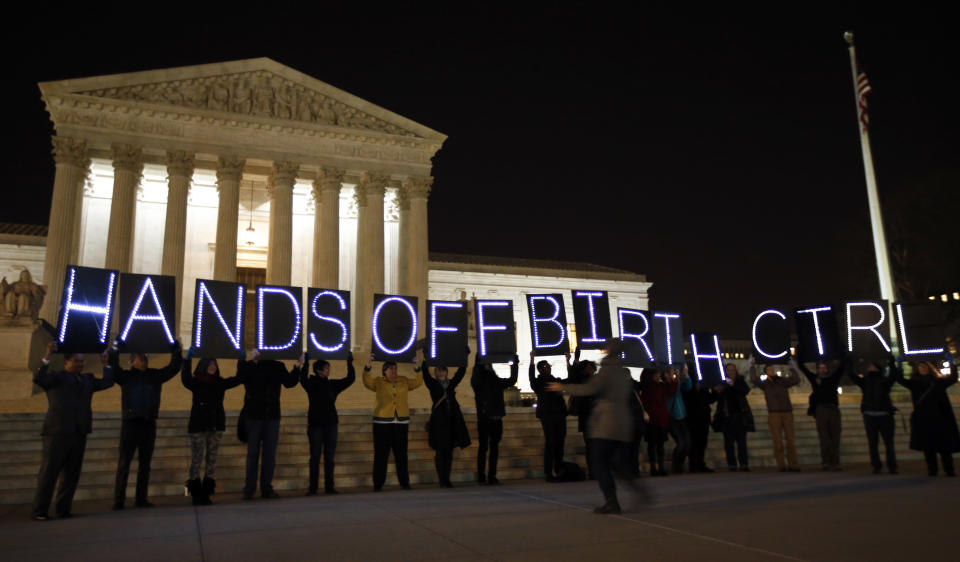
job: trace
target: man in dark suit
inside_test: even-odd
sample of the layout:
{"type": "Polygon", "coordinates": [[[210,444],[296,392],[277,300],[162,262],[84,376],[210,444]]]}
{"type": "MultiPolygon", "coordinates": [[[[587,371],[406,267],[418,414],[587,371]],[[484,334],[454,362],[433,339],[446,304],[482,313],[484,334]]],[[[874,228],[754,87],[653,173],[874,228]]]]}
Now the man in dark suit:
{"type": "Polygon", "coordinates": [[[94,392],[110,388],[113,384],[113,374],[105,351],[101,356],[101,362],[104,366],[102,378],[98,379],[91,373],[84,373],[84,354],[73,354],[65,357],[64,371],[49,371],[50,355],[56,351],[56,344],[52,342],[48,345],[40,367],[34,377],[33,382],[45,390],[48,401],[48,409],[42,432],[43,439],[42,460],[32,512],[32,518],[39,521],[47,520],[49,507],[56,483],[62,472],[62,478],[56,497],[55,510],[59,518],[71,517],[72,500],[78,484],[87,438],[92,429],[91,399],[94,392]]]}
{"type": "Polygon", "coordinates": [[[182,362],[181,346],[178,341],[172,345],[170,363],[162,369],[149,368],[147,354],[133,353],[131,357],[131,370],[120,369],[116,353],[110,358],[116,384],[122,387],[122,421],[113,510],[122,510],[124,506],[130,466],[134,453],[138,455],[138,468],[135,505],[139,507],[153,507],[148,500],[148,489],[152,456],[156,438],[156,420],[158,416],[161,397],[162,385],[179,373],[182,362]]]}

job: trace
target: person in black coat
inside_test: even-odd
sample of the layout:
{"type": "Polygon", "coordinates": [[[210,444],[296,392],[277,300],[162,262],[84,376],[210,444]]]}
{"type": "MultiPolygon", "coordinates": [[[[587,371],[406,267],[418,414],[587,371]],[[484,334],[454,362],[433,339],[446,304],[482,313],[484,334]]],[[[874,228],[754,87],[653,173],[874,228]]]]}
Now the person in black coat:
{"type": "Polygon", "coordinates": [[[118,462],[115,482],[113,510],[123,510],[124,506],[130,465],[135,452],[138,458],[138,469],[135,502],[136,507],[153,507],[148,500],[148,489],[151,463],[156,437],[156,423],[161,399],[162,385],[174,377],[180,370],[182,360],[180,342],[175,342],[172,347],[170,362],[162,369],[149,368],[147,355],[143,353],[132,353],[130,363],[132,368],[128,370],[120,368],[116,353],[111,356],[111,364],[116,384],[121,386],[122,420],[118,462]]]}
{"type": "Polygon", "coordinates": [[[346,377],[341,379],[330,379],[330,363],[322,359],[313,361],[313,376],[309,376],[309,362],[306,354],[301,358],[302,366],[296,369],[301,386],[307,393],[309,402],[307,434],[310,446],[308,490],[306,495],[311,496],[318,494],[319,464],[322,454],[324,465],[325,494],[337,494],[334,477],[336,447],[338,439],[338,413],[336,407],[337,396],[354,383],[356,379],[352,353],[348,352],[346,361],[347,373],[346,377]]]}
{"type": "MultiPolygon", "coordinates": [[[[547,361],[542,360],[535,364],[535,352],[531,351],[528,375],[530,385],[537,397],[536,417],[540,420],[543,429],[545,441],[544,454],[544,469],[545,479],[549,482],[558,482],[563,461],[564,447],[566,435],[566,422],[567,408],[562,394],[546,390],[546,385],[553,382],[563,383],[567,382],[551,375],[551,366],[547,361]],[[535,377],[535,368],[539,375],[535,377]]],[[[569,353],[566,360],[569,361],[569,353]]]]}
{"type": "MultiPolygon", "coordinates": [[[[569,401],[568,414],[578,416],[578,430],[583,438],[585,446],[585,456],[587,463],[588,478],[593,478],[590,449],[591,440],[586,437],[587,425],[594,400],[593,396],[572,396],[569,401]]],[[[585,384],[597,371],[597,367],[595,362],[588,360],[580,361],[580,351],[579,346],[575,351],[573,364],[567,363],[567,379],[570,384],[585,384]]]]}
{"type": "Polygon", "coordinates": [[[936,476],[938,470],[937,457],[939,453],[945,474],[951,477],[955,476],[952,453],[960,451],[960,435],[951,403],[947,394],[947,388],[957,382],[958,378],[956,367],[950,359],[950,374],[944,375],[930,362],[925,361],[917,363],[914,375],[909,379],[905,378],[900,368],[896,369],[895,376],[898,383],[909,389],[915,409],[911,415],[911,428],[910,449],[923,451],[930,476],[936,476]]]}
{"type": "MultiPolygon", "coordinates": [[[[281,361],[261,359],[258,351],[254,349],[251,360],[246,361],[242,359],[238,361],[237,374],[245,388],[244,406],[241,414],[247,437],[246,475],[243,496],[245,500],[253,499],[257,487],[258,465],[261,497],[271,499],[279,497],[272,485],[279,434],[281,386],[288,388],[294,387],[298,381],[297,372],[289,372],[281,361]]],[[[302,363],[298,362],[298,367],[302,367],[302,363]]]]}
{"type": "Polygon", "coordinates": [[[478,439],[477,478],[479,483],[499,484],[496,474],[500,441],[503,433],[503,420],[505,413],[504,391],[516,385],[518,379],[519,359],[515,354],[510,367],[510,376],[507,380],[499,378],[493,368],[492,364],[480,364],[478,350],[471,378],[471,386],[474,391],[477,416],[478,439]],[[488,451],[489,449],[489,470],[485,471],[488,451]]]}
{"type": "Polygon", "coordinates": [[[192,403],[188,425],[191,453],[189,478],[186,484],[194,505],[211,505],[210,496],[214,494],[216,486],[215,474],[218,455],[219,443],[225,430],[225,413],[223,403],[226,390],[236,387],[241,383],[239,377],[222,378],[216,359],[210,358],[199,359],[195,370],[191,370],[192,358],[196,353],[196,348],[189,348],[186,353],[186,357],[181,370],[181,381],[184,387],[192,392],[192,403]],[[201,478],[201,469],[205,460],[205,467],[201,478]]]}
{"type": "Polygon", "coordinates": [[[42,521],[48,519],[48,511],[58,479],[62,476],[55,503],[56,514],[60,519],[72,516],[72,502],[79,480],[88,435],[92,430],[92,418],[91,403],[93,393],[110,388],[113,384],[113,374],[106,351],[100,358],[104,368],[102,378],[96,378],[90,373],[83,373],[85,360],[83,354],[67,354],[64,359],[64,371],[49,371],[50,355],[56,351],[56,344],[51,342],[33,379],[34,384],[44,389],[48,402],[48,409],[43,426],[42,462],[39,470],[35,495],[31,513],[34,520],[42,521]]]}
{"type": "Polygon", "coordinates": [[[687,423],[691,433],[690,468],[690,473],[710,473],[715,472],[706,465],[705,458],[710,430],[711,410],[711,404],[716,401],[716,395],[697,381],[690,390],[682,392],[687,414],[687,423]]]}
{"type": "Polygon", "coordinates": [[[879,474],[883,471],[879,454],[878,437],[882,436],[885,445],[887,466],[891,475],[898,473],[894,443],[895,422],[894,417],[895,408],[890,398],[890,393],[896,378],[895,372],[897,368],[891,356],[889,376],[884,376],[884,370],[881,364],[869,362],[865,375],[851,374],[850,379],[862,390],[861,411],[868,440],[869,453],[874,474],[879,474]]]}
{"type": "Polygon", "coordinates": [[[447,488],[453,488],[450,478],[453,452],[454,447],[465,448],[470,445],[470,438],[460,406],[456,398],[456,388],[465,376],[469,349],[466,349],[463,364],[459,366],[452,379],[448,378],[447,366],[435,366],[431,377],[426,360],[422,360],[422,369],[424,381],[433,402],[428,427],[429,445],[435,452],[435,464],[440,485],[447,488]]]}
{"type": "Polygon", "coordinates": [[[751,389],[747,384],[744,377],[740,375],[735,365],[731,363],[725,366],[726,378],[724,383],[715,387],[716,399],[718,404],[715,416],[714,429],[723,433],[725,450],[729,471],[737,471],[739,462],[739,470],[743,472],[749,472],[749,461],[747,447],[746,433],[756,431],[752,412],[746,397],[751,389]]]}
{"type": "Polygon", "coordinates": [[[847,366],[847,360],[838,362],[835,368],[831,371],[825,362],[818,362],[816,366],[816,373],[812,373],[801,361],[797,366],[810,382],[812,390],[809,400],[808,414],[815,416],[821,452],[822,469],[826,471],[841,471],[840,460],[841,416],[839,409],[838,390],[839,381],[847,366]]]}

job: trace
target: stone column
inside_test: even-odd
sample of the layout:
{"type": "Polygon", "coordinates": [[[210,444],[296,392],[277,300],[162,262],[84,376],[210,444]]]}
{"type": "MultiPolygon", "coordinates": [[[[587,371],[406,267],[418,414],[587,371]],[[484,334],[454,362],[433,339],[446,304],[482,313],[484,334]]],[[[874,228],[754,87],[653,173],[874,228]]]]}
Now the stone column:
{"type": "Polygon", "coordinates": [[[267,284],[280,285],[290,285],[292,270],[292,218],[293,210],[292,193],[299,164],[282,161],[273,163],[272,173],[268,183],[268,190],[271,198],[270,211],[269,234],[266,279],[267,284]]]}
{"type": "MultiPolygon", "coordinates": [[[[407,294],[418,297],[418,315],[420,319],[424,318],[428,293],[428,223],[427,202],[433,180],[432,176],[431,177],[409,178],[405,180],[402,188],[409,204],[407,235],[408,236],[406,261],[407,265],[407,294]]],[[[422,319],[419,323],[419,338],[424,336],[426,323],[422,319]]],[[[404,228],[401,221],[401,232],[404,228]]]]}
{"type": "Polygon", "coordinates": [[[214,279],[224,281],[236,282],[236,268],[239,204],[239,185],[242,177],[245,160],[235,156],[222,157],[218,158],[217,187],[219,194],[218,216],[214,266],[214,279]]]}
{"type": "Polygon", "coordinates": [[[184,270],[187,203],[194,167],[194,155],[183,150],[167,151],[166,160],[168,183],[168,191],[161,270],[162,274],[174,276],[176,280],[176,310],[180,312],[184,270]]]}
{"type": "Polygon", "coordinates": [[[355,195],[358,211],[356,258],[356,289],[354,298],[356,314],[354,322],[355,330],[355,346],[365,354],[370,348],[371,340],[371,322],[374,293],[382,293],[384,289],[384,194],[388,176],[383,174],[365,173],[355,188],[355,195]]]}
{"type": "Polygon", "coordinates": [[[46,289],[46,294],[39,316],[52,324],[56,324],[58,310],[63,288],[65,268],[71,258],[72,247],[76,244],[74,223],[76,219],[75,207],[79,202],[79,187],[87,174],[90,163],[87,153],[86,142],[67,137],[54,136],[52,140],[55,165],[55,175],[46,242],[43,282],[46,289]]]}
{"type": "Polygon", "coordinates": [[[313,184],[313,195],[315,203],[315,218],[313,248],[312,286],[319,288],[339,288],[339,197],[344,171],[334,168],[324,167],[319,170],[317,177],[313,184]]]}
{"type": "Polygon", "coordinates": [[[398,292],[402,295],[411,295],[409,282],[410,218],[410,201],[405,189],[402,185],[397,191],[396,195],[398,204],[398,217],[399,221],[398,244],[398,292]]]}
{"type": "Polygon", "coordinates": [[[131,264],[136,210],[137,191],[142,174],[142,149],[130,145],[116,144],[112,146],[114,178],[106,253],[105,268],[129,273],[131,264]]]}

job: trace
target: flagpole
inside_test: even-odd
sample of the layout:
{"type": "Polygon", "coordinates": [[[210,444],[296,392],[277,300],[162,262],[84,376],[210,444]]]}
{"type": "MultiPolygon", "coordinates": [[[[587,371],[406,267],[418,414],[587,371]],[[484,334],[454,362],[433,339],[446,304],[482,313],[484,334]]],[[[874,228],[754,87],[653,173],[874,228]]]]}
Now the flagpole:
{"type": "MultiPolygon", "coordinates": [[[[880,288],[881,298],[888,302],[888,314],[892,311],[893,304],[895,300],[894,284],[890,266],[880,201],[878,194],[871,149],[867,128],[861,120],[861,113],[863,109],[860,104],[858,78],[858,70],[852,32],[845,32],[844,38],[848,44],[848,49],[850,58],[855,104],[857,108],[857,122],[860,135],[871,223],[880,288]]],[[[894,318],[891,313],[890,318],[891,343],[897,347],[897,332],[894,318]]]]}

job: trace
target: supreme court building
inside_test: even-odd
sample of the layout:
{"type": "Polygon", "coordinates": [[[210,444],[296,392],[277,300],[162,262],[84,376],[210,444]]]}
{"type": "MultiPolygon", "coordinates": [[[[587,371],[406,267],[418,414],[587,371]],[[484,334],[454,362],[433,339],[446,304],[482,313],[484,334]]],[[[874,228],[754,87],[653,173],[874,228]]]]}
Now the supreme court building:
{"type": "MultiPolygon", "coordinates": [[[[387,293],[418,296],[422,313],[426,299],[457,300],[475,298],[514,299],[519,351],[524,370],[530,347],[524,293],[563,292],[572,324],[571,288],[608,290],[615,327],[617,306],[647,309],[649,284],[643,275],[583,263],[429,254],[427,204],[433,182],[431,158],[440,150],[447,136],[269,59],[258,59],[41,83],[40,90],[56,132],[52,140],[56,170],[49,224],[43,244],[17,244],[0,236],[0,269],[7,278],[26,267],[47,287],[41,317],[55,324],[65,267],[74,264],[138,273],[160,273],[177,277],[180,340],[189,343],[196,278],[245,282],[252,291],[258,283],[351,290],[354,311],[353,336],[358,369],[369,351],[373,293],[387,293]]],[[[0,399],[0,411],[44,411],[45,402],[25,385],[18,400],[0,399]]],[[[190,393],[175,384],[164,393],[163,409],[189,409],[190,393]]],[[[357,383],[342,398],[345,407],[370,407],[373,398],[357,383]]],[[[285,392],[284,408],[305,408],[306,393],[285,392]]],[[[113,399],[97,396],[95,408],[118,408],[119,390],[113,399]]],[[[227,407],[239,408],[240,393],[228,393],[227,407]]],[[[461,403],[472,406],[469,385],[463,385],[461,403]]],[[[420,407],[430,404],[423,391],[411,403],[420,407]]],[[[454,177],[438,189],[457,189],[454,177]]],[[[342,365],[334,365],[334,377],[341,376],[342,365]]],[[[225,376],[234,369],[223,360],[225,376]]],[[[167,359],[159,356],[151,360],[162,365],[167,359]]],[[[523,370],[520,387],[527,388],[523,370]]]]}

